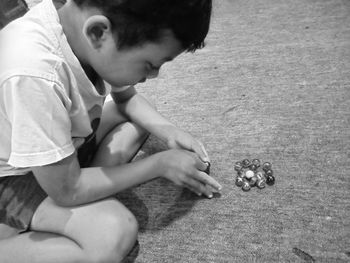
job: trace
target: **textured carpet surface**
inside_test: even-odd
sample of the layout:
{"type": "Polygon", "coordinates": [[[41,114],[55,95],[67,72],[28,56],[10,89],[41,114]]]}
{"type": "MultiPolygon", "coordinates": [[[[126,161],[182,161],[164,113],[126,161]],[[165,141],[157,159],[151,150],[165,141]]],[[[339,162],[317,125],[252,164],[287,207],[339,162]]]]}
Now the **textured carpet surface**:
{"type": "MultiPolygon", "coordinates": [[[[213,21],[206,48],[193,54],[186,54],[164,66],[160,78],[139,87],[139,91],[152,98],[161,112],[179,126],[188,130],[204,142],[212,160],[212,176],[218,179],[224,187],[222,195],[210,200],[197,197],[188,191],[177,187],[165,180],[155,180],[120,194],[119,198],[134,212],[140,224],[139,249],[134,261],[139,263],[160,262],[350,262],[350,32],[350,0],[219,0],[214,3],[213,21]],[[245,193],[234,185],[235,173],[233,169],[234,162],[245,158],[256,158],[272,162],[276,176],[276,185],[262,190],[254,189],[245,193]]],[[[138,158],[165,148],[152,136],[144,146],[138,158]]]]}

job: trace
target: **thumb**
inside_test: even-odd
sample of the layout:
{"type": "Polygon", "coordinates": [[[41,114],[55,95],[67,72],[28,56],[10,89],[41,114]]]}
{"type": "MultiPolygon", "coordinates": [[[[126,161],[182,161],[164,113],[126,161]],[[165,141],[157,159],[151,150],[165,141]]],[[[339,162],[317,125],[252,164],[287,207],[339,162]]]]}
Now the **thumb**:
{"type": "Polygon", "coordinates": [[[200,141],[199,143],[200,147],[199,152],[199,154],[198,152],[200,158],[203,162],[210,163],[210,159],[208,154],[204,146],[200,141]]]}

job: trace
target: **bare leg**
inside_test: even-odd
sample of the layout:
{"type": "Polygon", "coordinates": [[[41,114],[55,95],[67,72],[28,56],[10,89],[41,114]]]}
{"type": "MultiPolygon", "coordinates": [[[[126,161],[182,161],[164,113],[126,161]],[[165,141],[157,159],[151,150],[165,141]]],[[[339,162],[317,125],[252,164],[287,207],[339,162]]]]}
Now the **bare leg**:
{"type": "Polygon", "coordinates": [[[101,166],[103,167],[114,166],[129,162],[134,156],[145,141],[148,137],[148,133],[147,133],[141,128],[129,122],[126,122],[119,125],[112,130],[104,139],[99,146],[99,150],[97,151],[91,164],[91,166],[101,166]]]}
{"type": "Polygon", "coordinates": [[[113,101],[110,101],[105,105],[100,126],[97,132],[97,141],[99,144],[99,149],[95,156],[91,166],[113,166],[129,162],[134,156],[148,137],[149,133],[142,128],[135,124],[130,122],[121,115],[113,101]]]}
{"type": "Polygon", "coordinates": [[[31,232],[19,235],[0,241],[0,262],[5,263],[21,262],[36,263],[42,262],[49,263],[58,262],[62,263],[75,262],[93,263],[98,262],[120,262],[127,254],[134,244],[137,236],[137,222],[133,215],[121,203],[114,199],[110,199],[82,206],[71,208],[58,207],[49,197],[38,207],[32,222],[31,232]]]}
{"type": "Polygon", "coordinates": [[[4,224],[0,224],[0,240],[5,239],[11,237],[15,235],[17,235],[18,231],[15,229],[8,226],[4,224]]]}

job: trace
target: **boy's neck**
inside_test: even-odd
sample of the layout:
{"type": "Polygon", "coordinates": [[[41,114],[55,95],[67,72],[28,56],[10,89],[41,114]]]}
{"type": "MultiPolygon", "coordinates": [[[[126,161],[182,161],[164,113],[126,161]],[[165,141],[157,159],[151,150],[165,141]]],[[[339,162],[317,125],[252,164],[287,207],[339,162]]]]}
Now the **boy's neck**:
{"type": "Polygon", "coordinates": [[[55,6],[58,13],[63,30],[66,36],[68,42],[73,52],[78,59],[83,68],[85,73],[93,84],[96,84],[97,81],[98,83],[99,77],[96,72],[87,62],[85,58],[84,42],[82,41],[81,34],[83,22],[84,21],[83,14],[80,9],[76,6],[69,0],[54,0],[53,2],[55,6]]]}
{"type": "Polygon", "coordinates": [[[82,36],[83,18],[81,12],[78,7],[73,4],[72,1],[68,1],[62,6],[62,0],[57,0],[57,4],[56,7],[60,22],[64,33],[70,46],[74,53],[82,64],[86,63],[85,59],[84,44],[82,40],[82,36]]]}

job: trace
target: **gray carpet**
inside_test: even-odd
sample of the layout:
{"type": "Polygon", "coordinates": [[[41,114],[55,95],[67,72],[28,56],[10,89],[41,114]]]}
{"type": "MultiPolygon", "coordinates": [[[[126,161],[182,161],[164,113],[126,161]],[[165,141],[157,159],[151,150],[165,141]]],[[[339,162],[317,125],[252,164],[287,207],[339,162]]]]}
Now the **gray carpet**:
{"type": "MultiPolygon", "coordinates": [[[[155,181],[132,190],[129,205],[138,216],[141,225],[140,252],[135,262],[350,262],[350,173],[350,1],[332,0],[297,0],[289,1],[267,0],[244,0],[236,1],[221,0],[215,2],[213,21],[206,48],[195,54],[188,54],[165,66],[161,78],[139,89],[157,101],[159,110],[178,125],[198,136],[206,145],[212,159],[212,175],[224,185],[222,196],[211,200],[201,199],[162,180],[155,181]],[[255,157],[272,162],[276,175],[276,184],[263,190],[253,189],[249,192],[243,192],[234,185],[235,173],[232,168],[235,161],[255,157]]],[[[152,152],[158,148],[152,140],[144,147],[152,152]]]]}
{"type": "MultiPolygon", "coordinates": [[[[224,187],[222,195],[210,200],[197,197],[188,191],[177,187],[164,180],[155,180],[120,194],[120,198],[135,214],[140,223],[139,250],[133,260],[138,263],[161,262],[350,262],[350,33],[350,0],[220,0],[215,2],[213,21],[206,48],[194,54],[187,54],[164,66],[160,78],[139,87],[139,91],[156,101],[159,110],[179,126],[190,131],[204,142],[212,160],[212,176],[218,179],[224,187]],[[235,173],[233,169],[234,162],[245,158],[257,158],[272,162],[276,176],[276,185],[260,190],[255,188],[246,193],[234,185],[235,173]]],[[[152,136],[139,154],[139,158],[165,148],[152,136]]]]}

